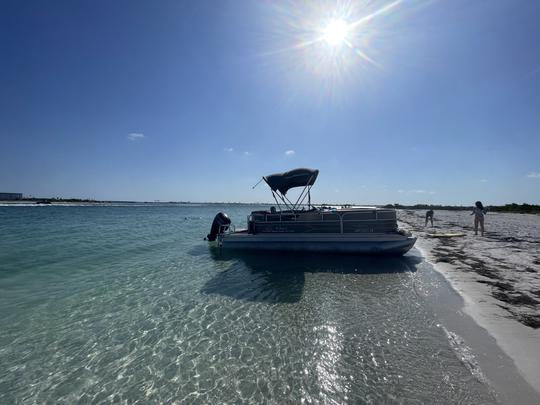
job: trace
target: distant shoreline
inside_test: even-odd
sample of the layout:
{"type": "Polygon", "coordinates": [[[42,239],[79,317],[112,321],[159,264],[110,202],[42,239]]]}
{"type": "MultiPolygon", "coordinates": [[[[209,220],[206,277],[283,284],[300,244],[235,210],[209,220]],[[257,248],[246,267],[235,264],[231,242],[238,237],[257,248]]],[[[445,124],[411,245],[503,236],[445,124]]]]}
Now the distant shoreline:
{"type": "MultiPolygon", "coordinates": [[[[114,200],[103,200],[81,199],[72,198],[68,199],[60,198],[24,198],[19,200],[0,200],[0,204],[11,204],[15,205],[22,204],[41,204],[45,205],[54,204],[60,205],[65,204],[82,204],[95,205],[118,204],[133,204],[162,205],[166,204],[181,205],[197,204],[218,205],[269,205],[274,205],[274,203],[266,202],[208,202],[186,201],[136,201],[114,200]]],[[[373,204],[353,204],[331,203],[323,203],[321,204],[314,204],[314,206],[349,206],[364,205],[398,209],[417,210],[452,210],[456,211],[471,210],[472,206],[441,205],[419,204],[412,205],[392,204],[381,205],[373,204]]],[[[508,204],[495,206],[486,206],[487,210],[493,212],[499,212],[529,214],[540,214],[540,205],[523,203],[523,204],[512,203],[508,204]]]]}
{"type": "Polygon", "coordinates": [[[203,204],[212,205],[271,205],[271,203],[243,202],[202,202],[180,201],[144,201],[100,200],[72,199],[51,199],[31,198],[33,199],[9,200],[0,200],[0,204],[19,205],[35,204],[38,205],[42,204],[45,205],[63,205],[74,204],[97,205],[119,204],[134,205],[163,205],[167,204],[176,205],[190,205],[195,204],[199,205],[203,204]]]}
{"type": "MultiPolygon", "coordinates": [[[[540,214],[540,205],[523,203],[524,204],[509,203],[511,204],[499,205],[494,205],[486,206],[487,211],[496,212],[514,213],[535,214],[540,214]]],[[[391,204],[383,206],[387,208],[417,210],[426,210],[430,209],[435,210],[471,210],[472,206],[433,205],[423,204],[409,205],[391,204]]]]}

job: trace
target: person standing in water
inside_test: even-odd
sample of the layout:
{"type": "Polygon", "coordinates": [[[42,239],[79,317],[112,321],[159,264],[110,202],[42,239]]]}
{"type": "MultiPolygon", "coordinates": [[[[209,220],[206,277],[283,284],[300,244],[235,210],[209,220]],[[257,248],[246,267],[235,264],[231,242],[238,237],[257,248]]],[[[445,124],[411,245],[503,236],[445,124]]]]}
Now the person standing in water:
{"type": "Polygon", "coordinates": [[[425,226],[427,226],[429,219],[431,222],[431,227],[433,227],[433,219],[434,211],[430,209],[426,212],[425,221],[425,226]]]}
{"type": "Polygon", "coordinates": [[[479,234],[478,233],[478,226],[480,223],[481,231],[481,235],[484,236],[484,217],[486,213],[486,211],[483,205],[480,201],[475,202],[475,207],[473,207],[473,211],[470,215],[475,215],[474,223],[475,231],[475,235],[479,234]]]}

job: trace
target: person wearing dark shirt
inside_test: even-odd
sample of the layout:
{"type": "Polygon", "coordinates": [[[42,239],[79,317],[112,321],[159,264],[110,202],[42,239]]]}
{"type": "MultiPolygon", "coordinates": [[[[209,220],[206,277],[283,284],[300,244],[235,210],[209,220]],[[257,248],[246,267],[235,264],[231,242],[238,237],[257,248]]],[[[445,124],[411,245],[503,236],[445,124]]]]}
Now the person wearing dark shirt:
{"type": "Polygon", "coordinates": [[[426,212],[425,221],[425,225],[426,227],[428,223],[428,219],[431,223],[431,227],[433,227],[433,221],[434,211],[430,209],[426,212]]]}

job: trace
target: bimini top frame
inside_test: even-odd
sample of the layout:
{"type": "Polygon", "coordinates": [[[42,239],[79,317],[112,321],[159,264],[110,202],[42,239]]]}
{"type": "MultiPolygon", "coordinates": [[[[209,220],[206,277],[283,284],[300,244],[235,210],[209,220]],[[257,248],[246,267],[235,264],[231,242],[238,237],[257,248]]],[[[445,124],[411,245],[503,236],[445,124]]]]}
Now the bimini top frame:
{"type": "Polygon", "coordinates": [[[264,180],[271,189],[274,198],[281,211],[281,205],[277,198],[290,210],[294,211],[302,205],[307,197],[308,199],[308,208],[311,208],[310,194],[310,190],[317,178],[319,171],[315,169],[299,168],[287,172],[274,174],[263,177],[261,181],[264,180]],[[287,198],[286,194],[288,190],[297,187],[304,187],[298,199],[293,203],[287,198]]]}

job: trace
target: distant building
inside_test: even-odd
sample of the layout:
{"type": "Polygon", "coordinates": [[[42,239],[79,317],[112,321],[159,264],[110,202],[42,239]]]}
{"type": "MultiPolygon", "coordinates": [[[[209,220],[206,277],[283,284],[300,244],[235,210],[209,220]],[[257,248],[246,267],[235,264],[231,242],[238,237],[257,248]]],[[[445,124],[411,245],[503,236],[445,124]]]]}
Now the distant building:
{"type": "Polygon", "coordinates": [[[22,193],[0,193],[0,200],[21,200],[22,198],[22,193]]]}

